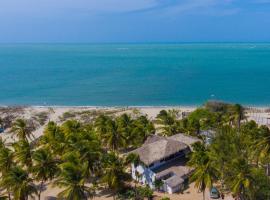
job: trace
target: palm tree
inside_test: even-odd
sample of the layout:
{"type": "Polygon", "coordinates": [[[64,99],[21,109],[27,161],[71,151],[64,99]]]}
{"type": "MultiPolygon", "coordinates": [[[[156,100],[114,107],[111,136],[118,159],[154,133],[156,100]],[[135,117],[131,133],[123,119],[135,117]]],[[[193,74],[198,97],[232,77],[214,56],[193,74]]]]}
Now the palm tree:
{"type": "Polygon", "coordinates": [[[154,124],[150,121],[148,120],[146,116],[140,116],[132,123],[134,123],[134,127],[132,129],[132,134],[134,137],[132,142],[135,147],[142,145],[149,135],[153,134],[155,133],[155,129],[154,124]]]}
{"type": "Polygon", "coordinates": [[[103,162],[103,174],[102,181],[107,184],[109,188],[114,190],[115,191],[119,191],[117,190],[121,189],[124,184],[125,174],[124,170],[125,168],[125,162],[123,158],[118,157],[115,153],[112,152],[105,155],[103,162]]]}
{"type": "Polygon", "coordinates": [[[228,181],[227,179],[228,183],[229,184],[234,195],[236,195],[237,199],[248,199],[246,198],[252,199],[253,194],[253,190],[255,186],[255,178],[253,177],[252,168],[247,162],[246,159],[242,158],[236,158],[232,163],[231,168],[230,168],[232,172],[231,173],[232,176],[229,176],[228,181]]]}
{"type": "Polygon", "coordinates": [[[58,178],[55,180],[54,185],[55,185],[61,188],[65,188],[63,191],[58,194],[59,199],[74,200],[87,200],[88,197],[92,198],[94,194],[94,192],[93,188],[91,188],[85,185],[84,168],[86,167],[82,166],[77,166],[72,163],[68,162],[61,164],[61,172],[58,178]]]}
{"type": "Polygon", "coordinates": [[[14,153],[9,149],[5,147],[6,148],[1,148],[0,153],[0,172],[3,174],[7,173],[13,165],[14,163],[13,158],[14,160],[14,153]]]}
{"type": "Polygon", "coordinates": [[[16,200],[27,200],[29,196],[33,197],[34,196],[32,195],[37,193],[34,183],[33,185],[33,179],[29,177],[28,173],[21,168],[17,166],[13,167],[12,167],[8,173],[3,176],[0,183],[1,187],[7,190],[7,191],[11,191],[13,195],[13,199],[16,200]]]}
{"type": "MultiPolygon", "coordinates": [[[[14,153],[9,149],[5,147],[2,147],[0,150],[0,168],[1,176],[0,176],[1,178],[7,174],[14,165],[14,160],[13,162],[14,157],[14,153]]],[[[10,197],[10,192],[11,191],[7,190],[8,195],[8,199],[12,199],[10,197]]]]}
{"type": "Polygon", "coordinates": [[[258,157],[257,160],[261,162],[261,163],[265,163],[266,160],[267,166],[267,175],[269,175],[269,168],[270,150],[270,131],[268,128],[268,127],[263,126],[261,127],[260,128],[259,137],[255,140],[254,145],[252,145],[255,151],[254,153],[259,156],[258,157]]]}
{"type": "Polygon", "coordinates": [[[203,199],[205,199],[205,192],[206,188],[211,188],[213,184],[217,179],[217,175],[218,173],[217,169],[213,166],[211,159],[210,161],[209,153],[205,146],[203,144],[199,143],[194,143],[193,148],[194,152],[192,153],[190,161],[188,163],[190,166],[195,168],[195,169],[190,179],[190,181],[195,181],[195,187],[199,188],[199,190],[203,192],[203,199]]]}
{"type": "Polygon", "coordinates": [[[80,122],[76,120],[69,120],[65,122],[61,127],[64,133],[67,138],[72,135],[75,135],[82,131],[82,126],[80,122]]]}
{"type": "Polygon", "coordinates": [[[95,139],[91,141],[87,140],[80,140],[75,144],[76,146],[77,151],[80,153],[80,157],[82,162],[86,163],[86,170],[85,174],[86,178],[90,179],[92,177],[93,179],[94,175],[93,177],[94,174],[98,174],[101,169],[100,168],[100,167],[101,153],[102,155],[100,143],[96,140],[95,139]]]}
{"type": "Polygon", "coordinates": [[[33,138],[33,136],[31,132],[34,128],[28,125],[26,120],[22,119],[17,119],[12,125],[11,131],[13,134],[14,135],[20,140],[26,140],[32,136],[33,138]]]}
{"type": "Polygon", "coordinates": [[[32,160],[33,148],[27,140],[19,140],[18,142],[14,143],[13,142],[14,154],[15,160],[21,164],[23,166],[30,167],[31,169],[32,165],[32,160]]]}
{"type": "Polygon", "coordinates": [[[163,136],[170,136],[178,133],[180,126],[180,121],[178,120],[177,119],[178,112],[176,110],[172,110],[166,111],[167,110],[163,110],[157,115],[156,119],[156,123],[161,126],[159,127],[158,128],[163,136]]]}
{"type": "Polygon", "coordinates": [[[0,141],[0,149],[5,148],[5,142],[2,138],[1,136],[0,141]]]}
{"type": "Polygon", "coordinates": [[[100,117],[99,115],[95,121],[95,125],[97,132],[100,137],[105,134],[106,134],[107,130],[107,123],[110,119],[111,121],[111,118],[105,115],[100,115],[100,117]]]}
{"type": "Polygon", "coordinates": [[[44,135],[41,137],[40,144],[51,149],[54,154],[62,154],[64,150],[65,146],[65,136],[62,130],[61,129],[55,122],[51,121],[47,124],[47,125],[44,131],[44,135]]]}
{"type": "Polygon", "coordinates": [[[131,117],[131,116],[125,113],[126,114],[123,114],[119,117],[116,120],[117,125],[118,127],[118,131],[125,137],[128,144],[129,145],[131,145],[134,139],[134,135],[135,136],[132,131],[133,129],[133,124],[134,120],[131,117]]]}
{"type": "Polygon", "coordinates": [[[34,164],[32,168],[32,171],[35,178],[35,180],[40,181],[40,183],[38,195],[38,199],[40,200],[40,198],[44,182],[51,180],[54,178],[58,171],[57,161],[54,159],[51,153],[48,149],[42,148],[37,150],[36,150],[33,155],[33,160],[34,164]]]}
{"type": "Polygon", "coordinates": [[[232,119],[230,120],[233,120],[235,124],[239,131],[241,125],[241,121],[245,119],[245,117],[244,106],[243,108],[240,104],[236,104],[232,106],[231,110],[232,114],[230,118],[232,119]]]}
{"type": "Polygon", "coordinates": [[[118,126],[115,120],[111,119],[107,121],[106,126],[106,132],[102,136],[102,140],[105,145],[111,150],[113,151],[117,151],[121,148],[125,146],[126,142],[126,139],[121,131],[119,131],[118,126]]]}

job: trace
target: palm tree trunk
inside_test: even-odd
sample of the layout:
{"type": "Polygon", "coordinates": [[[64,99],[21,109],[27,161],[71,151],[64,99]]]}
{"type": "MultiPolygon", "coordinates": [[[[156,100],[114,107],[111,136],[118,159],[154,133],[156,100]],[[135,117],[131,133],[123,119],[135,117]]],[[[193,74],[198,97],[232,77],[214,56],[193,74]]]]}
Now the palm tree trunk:
{"type": "Polygon", "coordinates": [[[40,184],[38,195],[38,199],[40,200],[41,198],[41,194],[43,186],[44,180],[42,180],[40,184]]]}
{"type": "Polygon", "coordinates": [[[205,200],[205,190],[203,190],[203,200],[205,200]]]}

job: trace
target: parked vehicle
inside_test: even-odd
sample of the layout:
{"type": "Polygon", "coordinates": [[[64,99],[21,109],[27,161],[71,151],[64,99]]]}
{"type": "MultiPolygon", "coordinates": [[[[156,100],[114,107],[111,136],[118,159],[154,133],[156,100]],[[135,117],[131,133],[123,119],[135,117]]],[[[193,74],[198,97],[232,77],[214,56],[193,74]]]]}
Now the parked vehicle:
{"type": "Polygon", "coordinates": [[[220,194],[217,188],[216,187],[212,187],[210,191],[210,198],[212,199],[216,199],[220,198],[220,194]]]}

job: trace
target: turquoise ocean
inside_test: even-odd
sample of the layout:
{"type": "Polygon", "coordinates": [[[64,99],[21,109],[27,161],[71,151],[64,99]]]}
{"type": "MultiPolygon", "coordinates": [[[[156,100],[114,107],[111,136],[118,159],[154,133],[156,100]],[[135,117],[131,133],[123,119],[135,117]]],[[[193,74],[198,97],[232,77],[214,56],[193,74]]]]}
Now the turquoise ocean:
{"type": "Polygon", "coordinates": [[[128,106],[197,105],[201,104],[208,100],[220,100],[230,102],[241,103],[247,105],[270,106],[270,43],[196,43],[198,44],[188,43],[184,44],[0,44],[0,105],[45,105],[82,106],[86,105],[93,106],[128,106]]]}

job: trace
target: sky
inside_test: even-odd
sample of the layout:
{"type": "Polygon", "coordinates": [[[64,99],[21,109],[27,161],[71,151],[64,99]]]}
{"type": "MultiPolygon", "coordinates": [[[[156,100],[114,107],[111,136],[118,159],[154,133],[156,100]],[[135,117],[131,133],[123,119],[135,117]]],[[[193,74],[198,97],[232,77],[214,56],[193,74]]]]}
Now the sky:
{"type": "Polygon", "coordinates": [[[143,42],[270,42],[270,0],[0,0],[0,43],[33,42],[69,42],[80,43],[143,42]]]}

